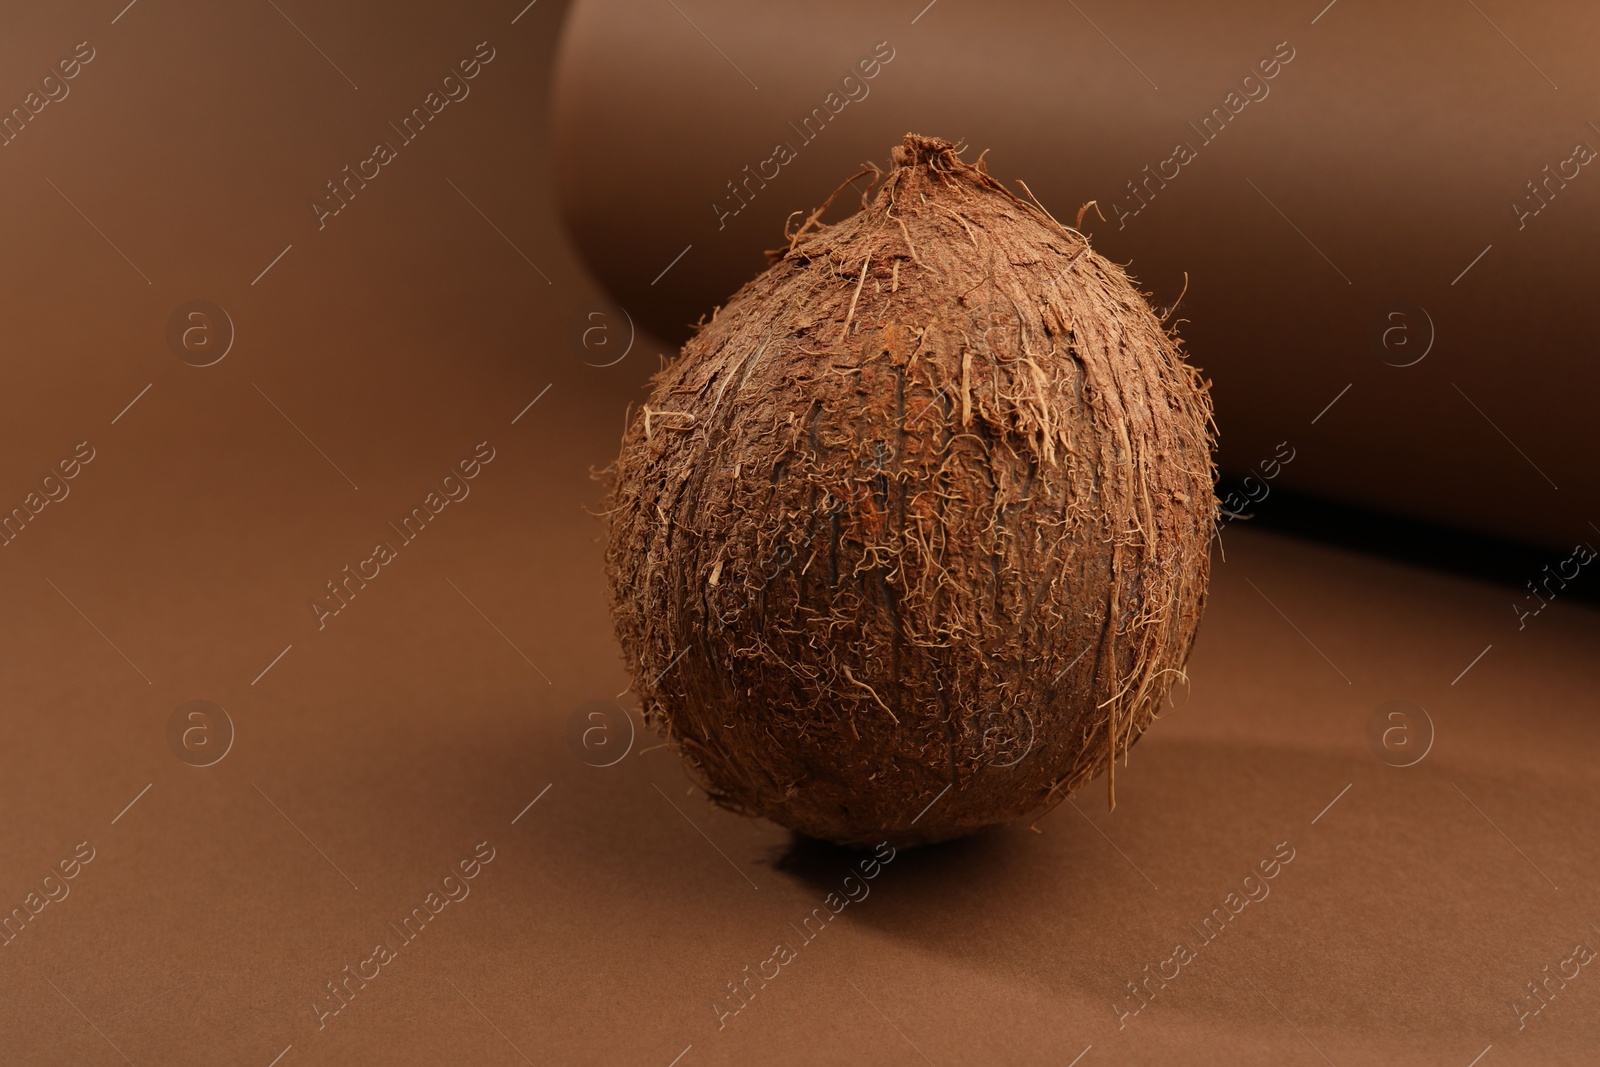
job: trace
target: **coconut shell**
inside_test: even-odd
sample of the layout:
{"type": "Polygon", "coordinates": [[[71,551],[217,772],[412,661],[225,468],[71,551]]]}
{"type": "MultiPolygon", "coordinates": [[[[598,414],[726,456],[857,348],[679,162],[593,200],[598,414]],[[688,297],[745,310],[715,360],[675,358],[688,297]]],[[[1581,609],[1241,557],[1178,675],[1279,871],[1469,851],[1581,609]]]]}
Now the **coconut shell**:
{"type": "Polygon", "coordinates": [[[856,215],[824,225],[820,209],[793,228],[765,271],[739,290],[655,377],[649,402],[630,419],[610,481],[607,563],[616,632],[647,719],[668,737],[711,799],[727,807],[841,844],[930,842],[1047,811],[1103,769],[1111,770],[1153,719],[1183,671],[1204,602],[1216,511],[1209,388],[1122,269],[1093,252],[1085,236],[1001,184],[947,141],[908,134],[856,215]]]}

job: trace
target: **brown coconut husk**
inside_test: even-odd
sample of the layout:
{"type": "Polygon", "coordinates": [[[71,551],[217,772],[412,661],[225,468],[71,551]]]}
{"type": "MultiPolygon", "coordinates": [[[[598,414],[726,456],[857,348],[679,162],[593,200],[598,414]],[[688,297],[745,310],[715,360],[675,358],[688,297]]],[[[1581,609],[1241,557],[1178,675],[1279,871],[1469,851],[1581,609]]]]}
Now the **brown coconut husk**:
{"type": "Polygon", "coordinates": [[[859,213],[829,226],[815,212],[654,379],[651,399],[629,424],[611,480],[607,561],[617,633],[647,718],[668,736],[715,802],[844,844],[928,842],[1047,811],[1104,768],[1114,804],[1115,764],[1150,723],[1184,666],[1204,603],[1215,514],[1212,413],[1206,384],[1121,268],[1093,252],[1085,236],[1006,188],[944,140],[908,135],[859,213]]]}

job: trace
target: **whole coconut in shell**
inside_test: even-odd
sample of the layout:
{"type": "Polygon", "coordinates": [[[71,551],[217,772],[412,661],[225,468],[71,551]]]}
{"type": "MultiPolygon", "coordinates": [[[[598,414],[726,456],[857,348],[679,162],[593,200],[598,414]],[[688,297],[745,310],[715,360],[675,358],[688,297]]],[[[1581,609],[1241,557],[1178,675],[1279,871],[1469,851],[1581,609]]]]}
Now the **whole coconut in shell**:
{"type": "Polygon", "coordinates": [[[807,217],[761,275],[742,287],[654,378],[650,401],[631,419],[611,478],[607,562],[617,634],[648,720],[665,733],[715,802],[841,844],[932,842],[1047,811],[1104,768],[1110,770],[1155,716],[1186,663],[1205,596],[1216,510],[1208,388],[1122,269],[1093,252],[1084,236],[1004,187],[950,142],[908,134],[860,212],[832,226],[807,217]]]}

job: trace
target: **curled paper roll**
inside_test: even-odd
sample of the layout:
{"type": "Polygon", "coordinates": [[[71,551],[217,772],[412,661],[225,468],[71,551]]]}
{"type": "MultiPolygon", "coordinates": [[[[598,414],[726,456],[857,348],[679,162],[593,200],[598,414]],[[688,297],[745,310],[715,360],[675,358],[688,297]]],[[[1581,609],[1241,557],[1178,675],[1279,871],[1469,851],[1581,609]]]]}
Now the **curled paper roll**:
{"type": "MultiPolygon", "coordinates": [[[[1466,5],[1228,4],[1014,5],[880,5],[582,0],[571,10],[555,78],[554,129],[561,206],[576,244],[600,280],[635,319],[674,343],[761,269],[793,211],[809,212],[908,131],[967,141],[969,159],[988,149],[996,178],[1029,191],[1068,226],[1091,199],[1080,225],[1101,253],[1124,264],[1182,332],[1192,359],[1214,380],[1223,470],[1246,487],[1235,502],[1248,512],[1270,509],[1272,491],[1290,489],[1556,548],[1599,534],[1600,465],[1589,412],[1600,381],[1586,306],[1600,286],[1600,91],[1583,45],[1600,34],[1600,8],[1553,0],[1495,12],[1466,5]]],[[[846,189],[826,218],[854,210],[858,197],[846,189]]]]}

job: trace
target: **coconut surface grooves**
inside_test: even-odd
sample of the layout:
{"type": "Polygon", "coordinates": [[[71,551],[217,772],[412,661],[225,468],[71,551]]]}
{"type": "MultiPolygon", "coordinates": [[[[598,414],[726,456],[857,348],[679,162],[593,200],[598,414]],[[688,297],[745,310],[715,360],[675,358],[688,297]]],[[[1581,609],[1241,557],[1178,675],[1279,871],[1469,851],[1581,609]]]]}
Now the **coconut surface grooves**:
{"type": "Polygon", "coordinates": [[[830,226],[811,216],[654,379],[650,400],[630,421],[610,483],[607,565],[617,634],[648,720],[666,734],[714,801],[822,839],[848,844],[930,842],[1047,811],[1104,768],[1111,774],[1181,678],[1205,598],[1216,509],[1208,387],[1120,267],[1092,252],[1085,237],[1008,190],[948,141],[908,135],[858,213],[830,226]]]}

